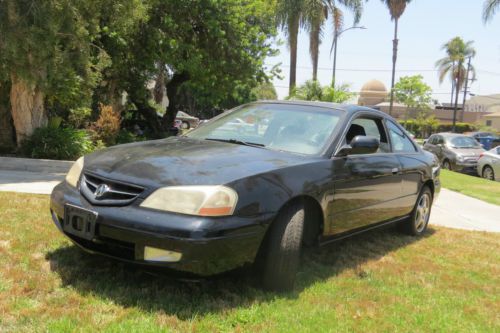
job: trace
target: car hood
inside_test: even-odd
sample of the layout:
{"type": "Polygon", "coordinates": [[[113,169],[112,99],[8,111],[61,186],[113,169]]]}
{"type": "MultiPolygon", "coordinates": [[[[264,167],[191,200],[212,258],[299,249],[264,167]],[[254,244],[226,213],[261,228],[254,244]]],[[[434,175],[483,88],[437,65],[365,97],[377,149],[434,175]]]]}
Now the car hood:
{"type": "Polygon", "coordinates": [[[235,180],[285,167],[297,165],[309,162],[312,158],[299,155],[240,145],[214,141],[198,140],[182,137],[170,137],[172,138],[116,146],[96,152],[84,158],[84,170],[111,179],[149,187],[155,187],[179,185],[205,185],[226,184],[235,180]]]}
{"type": "Polygon", "coordinates": [[[452,151],[458,155],[465,157],[479,157],[480,154],[484,152],[484,149],[480,148],[453,148],[452,151]]]}

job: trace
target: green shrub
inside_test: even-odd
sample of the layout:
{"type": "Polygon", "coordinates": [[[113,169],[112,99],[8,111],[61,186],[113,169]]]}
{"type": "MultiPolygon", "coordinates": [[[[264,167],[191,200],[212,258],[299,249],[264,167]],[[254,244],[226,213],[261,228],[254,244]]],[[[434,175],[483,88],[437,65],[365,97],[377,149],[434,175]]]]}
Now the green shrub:
{"type": "Polygon", "coordinates": [[[136,135],[133,133],[127,130],[123,129],[121,129],[116,138],[116,144],[123,144],[135,142],[144,140],[144,138],[136,135]]]}
{"type": "Polygon", "coordinates": [[[58,128],[44,127],[35,129],[33,134],[22,142],[20,151],[23,156],[34,158],[65,160],[75,160],[81,156],[92,152],[95,148],[86,131],[82,130],[77,130],[70,128],[58,128]]]}
{"type": "Polygon", "coordinates": [[[85,126],[85,124],[89,122],[92,114],[92,110],[90,108],[86,107],[79,107],[77,108],[71,109],[69,112],[68,118],[67,120],[70,125],[75,128],[81,128],[85,126]]]}

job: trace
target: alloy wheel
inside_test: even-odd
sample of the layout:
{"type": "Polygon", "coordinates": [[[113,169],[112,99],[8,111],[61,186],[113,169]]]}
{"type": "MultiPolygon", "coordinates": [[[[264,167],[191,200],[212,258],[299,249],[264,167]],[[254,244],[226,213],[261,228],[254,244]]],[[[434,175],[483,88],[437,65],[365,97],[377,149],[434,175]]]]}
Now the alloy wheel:
{"type": "Polygon", "coordinates": [[[494,174],[493,170],[489,167],[488,166],[483,169],[483,178],[490,180],[494,180],[494,174]]]}
{"type": "Polygon", "coordinates": [[[430,197],[428,193],[424,193],[420,198],[417,205],[416,210],[415,219],[414,224],[415,222],[415,228],[418,233],[422,232],[425,228],[429,218],[430,208],[430,197]]]}

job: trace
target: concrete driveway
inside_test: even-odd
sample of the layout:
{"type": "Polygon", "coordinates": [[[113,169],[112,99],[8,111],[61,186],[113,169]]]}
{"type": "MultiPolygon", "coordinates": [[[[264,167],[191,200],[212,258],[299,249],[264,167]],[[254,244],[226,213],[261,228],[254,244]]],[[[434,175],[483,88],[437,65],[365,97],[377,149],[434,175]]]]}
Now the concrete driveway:
{"type": "MultiPolygon", "coordinates": [[[[495,205],[455,192],[443,188],[433,207],[429,224],[461,229],[496,232],[500,232],[500,206],[495,205]]],[[[1,167],[8,165],[0,163],[0,191],[6,191],[41,194],[50,194],[53,188],[65,178],[66,169],[69,169],[70,163],[64,164],[56,168],[45,167],[41,172],[34,172],[35,170],[31,168],[18,168],[10,167],[10,170],[5,170],[1,167]]]]}

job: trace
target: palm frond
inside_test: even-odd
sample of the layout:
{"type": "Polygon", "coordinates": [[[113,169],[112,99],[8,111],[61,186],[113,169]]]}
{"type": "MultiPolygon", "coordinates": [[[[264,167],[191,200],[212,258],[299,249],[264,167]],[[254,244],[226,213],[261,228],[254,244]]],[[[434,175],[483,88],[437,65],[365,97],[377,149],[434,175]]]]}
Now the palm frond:
{"type": "Polygon", "coordinates": [[[500,5],[500,0],[486,0],[484,4],[483,13],[483,22],[485,23],[489,22],[496,13],[500,5]]]}

